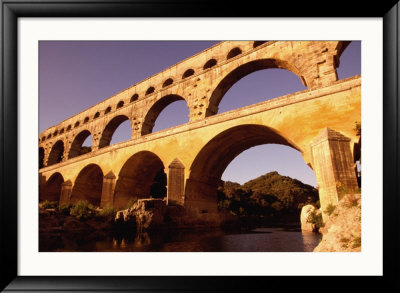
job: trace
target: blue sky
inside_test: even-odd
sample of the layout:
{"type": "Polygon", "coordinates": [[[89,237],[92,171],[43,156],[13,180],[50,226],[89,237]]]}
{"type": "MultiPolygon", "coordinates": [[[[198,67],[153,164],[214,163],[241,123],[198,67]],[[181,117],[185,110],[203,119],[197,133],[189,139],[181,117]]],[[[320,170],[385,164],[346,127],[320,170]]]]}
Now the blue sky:
{"type": "MultiPolygon", "coordinates": [[[[40,41],[39,46],[39,133],[44,130],[119,92],[164,69],[219,42],[216,41],[50,41],[40,41]]],[[[271,171],[277,171],[281,174],[299,179],[305,183],[316,186],[315,174],[305,163],[298,151],[282,145],[263,145],[248,149],[234,159],[224,172],[222,179],[242,183],[271,171]]],[[[297,76],[287,70],[275,69],[268,69],[255,72],[241,79],[226,93],[219,106],[220,113],[256,103],[305,89],[297,76]]],[[[189,111],[184,101],[176,101],[163,110],[156,121],[154,132],[188,122],[189,111]]],[[[361,42],[352,42],[342,55],[338,73],[339,79],[350,77],[361,73],[361,42]]],[[[130,138],[131,129],[127,120],[115,131],[111,144],[130,138]]],[[[90,145],[90,136],[83,145],[90,145]]]]}

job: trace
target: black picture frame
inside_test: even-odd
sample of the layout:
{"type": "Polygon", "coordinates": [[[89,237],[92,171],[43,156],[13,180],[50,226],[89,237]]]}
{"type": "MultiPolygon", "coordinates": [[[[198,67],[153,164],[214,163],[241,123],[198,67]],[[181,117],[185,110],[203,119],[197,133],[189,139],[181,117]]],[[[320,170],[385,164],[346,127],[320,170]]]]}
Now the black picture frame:
{"type": "Polygon", "coordinates": [[[129,1],[130,0],[108,1],[77,0],[71,1],[10,0],[1,2],[2,54],[1,88],[0,137],[1,188],[0,199],[1,257],[0,261],[1,271],[0,287],[4,292],[17,291],[82,291],[187,292],[239,291],[244,292],[274,291],[285,292],[289,289],[301,290],[302,286],[308,291],[311,286],[318,290],[333,292],[354,292],[368,289],[387,288],[383,292],[400,292],[399,223],[399,117],[398,89],[399,79],[398,69],[399,57],[399,4],[393,1],[388,1],[372,5],[362,2],[353,1],[354,6],[349,6],[347,1],[338,1],[328,4],[335,7],[329,7],[319,1],[307,1],[307,7],[300,1],[290,3],[290,8],[282,1],[268,2],[268,9],[257,9],[258,4],[248,1],[239,5],[228,5],[228,2],[171,0],[129,1]],[[17,23],[19,17],[141,17],[145,16],[158,17],[266,17],[271,16],[296,17],[300,14],[304,16],[333,17],[377,17],[383,19],[384,69],[383,83],[384,89],[383,96],[384,118],[383,139],[384,153],[383,157],[384,235],[383,276],[340,277],[284,276],[275,277],[251,276],[232,277],[223,275],[219,276],[168,276],[96,277],[90,276],[38,277],[18,276],[17,186],[17,154],[18,148],[17,115],[17,68],[17,46],[18,42],[17,23]],[[311,6],[319,7],[314,16],[308,8],[311,6]]]}

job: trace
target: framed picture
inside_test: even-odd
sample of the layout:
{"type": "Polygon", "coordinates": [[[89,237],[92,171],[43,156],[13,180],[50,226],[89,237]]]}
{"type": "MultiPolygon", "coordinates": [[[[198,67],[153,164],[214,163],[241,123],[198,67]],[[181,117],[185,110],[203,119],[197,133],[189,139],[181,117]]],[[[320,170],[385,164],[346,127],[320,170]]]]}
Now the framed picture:
{"type": "MultiPolygon", "coordinates": [[[[367,8],[367,18],[353,18],[354,11],[347,10],[341,15],[321,15],[317,18],[268,17],[251,5],[226,8],[207,1],[121,2],[94,1],[34,2],[7,1],[2,3],[2,60],[1,167],[1,289],[5,291],[201,291],[265,291],[267,282],[270,290],[294,289],[307,280],[333,290],[351,291],[356,289],[386,286],[398,289],[398,179],[398,4],[393,3],[377,8],[367,8]],[[231,234],[205,234],[199,230],[176,236],[165,220],[186,227],[237,222],[252,227],[256,222],[289,219],[308,206],[320,207],[321,214],[313,213],[310,229],[331,229],[328,219],[339,214],[336,198],[344,198],[348,207],[359,207],[357,237],[339,239],[341,248],[315,250],[321,236],[309,236],[288,226],[285,231],[302,236],[301,250],[293,246],[294,238],[281,239],[275,248],[258,249],[257,244],[267,240],[261,237],[275,232],[272,227],[252,230],[252,237],[245,233],[246,245],[238,246],[231,234]],[[300,152],[305,170],[312,168],[315,182],[302,186],[303,197],[290,202],[296,208],[285,207],[283,199],[255,187],[256,180],[233,183],[221,174],[240,152],[261,144],[283,144],[300,152]],[[129,76],[129,54],[146,61],[133,70],[147,72],[128,88],[116,94],[105,94],[103,102],[80,103],[83,98],[74,99],[62,92],[62,75],[74,74],[77,79],[91,73],[84,71],[85,61],[99,64],[104,61],[115,76],[129,76]],[[250,73],[266,68],[285,69],[295,75],[301,87],[285,92],[281,83],[274,100],[256,102],[223,110],[222,97],[234,84],[250,73]],[[100,219],[109,217],[123,229],[134,223],[137,239],[115,236],[109,241],[99,241],[89,233],[75,233],[72,241],[55,241],[51,219],[55,212],[67,214],[71,227],[98,225],[100,219]],[[188,102],[189,123],[160,132],[155,120],[169,104],[180,100],[188,102]],[[133,209],[163,210],[162,230],[150,233],[136,214],[132,220],[133,209]],[[145,71],[147,52],[153,50],[167,59],[186,45],[194,47],[169,65],[158,65],[153,73],[145,71]],[[358,60],[361,72],[338,78],[339,57],[348,47],[357,52],[348,59],[358,60]],[[125,122],[130,122],[128,141],[118,145],[130,154],[111,149],[113,132],[125,122]],[[65,55],[72,56],[81,54],[82,72],[71,73],[59,57],[65,55]],[[323,113],[312,109],[327,109],[322,116],[335,125],[314,133],[313,126],[323,113]],[[58,116],[57,107],[66,108],[72,104],[77,106],[70,118],[58,116]],[[332,171],[327,171],[327,152],[341,153],[332,162],[332,171]],[[361,194],[361,121],[363,126],[363,177],[361,194]],[[109,58],[110,54],[118,56],[126,68],[113,67],[118,60],[109,58]],[[44,122],[51,114],[57,117],[56,127],[44,122]],[[261,128],[250,124],[258,119],[269,126],[261,128]],[[182,146],[193,150],[193,158],[182,150],[182,146]],[[272,55],[259,62],[256,54],[272,55]],[[294,121],[303,131],[291,131],[294,121]],[[358,277],[357,281],[342,285],[350,277],[358,277]],[[356,120],[343,125],[342,117],[356,120]],[[39,149],[39,177],[37,173],[37,149],[39,149]],[[177,245],[175,239],[185,239],[184,245],[177,245]],[[46,97],[46,86],[55,87],[46,97]],[[87,146],[83,142],[91,135],[91,144],[87,146]],[[152,139],[160,140],[149,149],[152,139]],[[271,118],[263,112],[275,111],[271,118]],[[87,152],[97,152],[97,159],[87,152]],[[79,160],[91,161],[80,165],[79,160]],[[102,165],[106,160],[115,162],[102,165]],[[148,193],[150,198],[140,197],[148,193]]],[[[260,177],[264,180],[282,180],[287,191],[296,180],[272,172],[260,177]]],[[[93,86],[102,91],[101,84],[94,81],[93,86]]],[[[151,225],[158,225],[153,212],[151,225]]],[[[276,2],[270,9],[282,9],[276,2]]],[[[74,62],[72,57],[63,62],[74,62]]]]}

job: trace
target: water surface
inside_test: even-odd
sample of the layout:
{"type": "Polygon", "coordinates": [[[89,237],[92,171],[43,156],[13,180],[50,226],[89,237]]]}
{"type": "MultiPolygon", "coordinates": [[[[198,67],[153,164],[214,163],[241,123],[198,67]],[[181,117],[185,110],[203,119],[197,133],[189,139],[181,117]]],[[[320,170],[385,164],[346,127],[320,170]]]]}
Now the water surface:
{"type": "Polygon", "coordinates": [[[132,233],[115,233],[111,236],[88,237],[69,234],[64,234],[54,235],[45,239],[41,239],[40,247],[40,251],[95,251],[100,252],[115,251],[128,252],[142,251],[155,252],[199,252],[203,251],[208,252],[311,252],[318,244],[322,236],[320,234],[309,232],[301,232],[300,227],[287,225],[282,227],[273,227],[257,228],[245,231],[237,232],[217,230],[194,230],[162,231],[143,233],[136,235],[132,233]]]}

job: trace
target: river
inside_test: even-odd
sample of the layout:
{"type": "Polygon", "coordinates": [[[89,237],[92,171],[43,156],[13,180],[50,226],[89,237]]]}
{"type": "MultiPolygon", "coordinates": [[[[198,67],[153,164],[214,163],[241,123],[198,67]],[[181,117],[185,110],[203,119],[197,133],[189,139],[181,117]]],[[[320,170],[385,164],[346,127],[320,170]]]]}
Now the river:
{"type": "Polygon", "coordinates": [[[197,252],[203,251],[210,252],[311,252],[318,244],[322,236],[320,234],[308,232],[301,232],[300,228],[296,225],[285,225],[280,227],[266,227],[237,232],[217,230],[188,230],[152,232],[135,235],[126,233],[116,233],[112,236],[100,237],[92,239],[85,237],[78,237],[72,235],[60,234],[52,238],[53,241],[42,243],[40,251],[89,251],[106,252],[110,251],[133,252],[137,251],[144,252],[186,252],[184,251],[197,252]]]}

